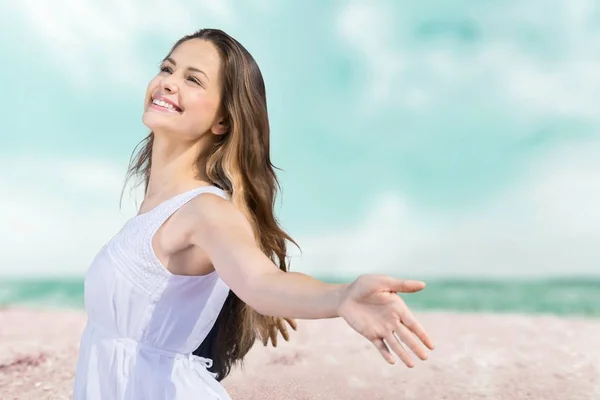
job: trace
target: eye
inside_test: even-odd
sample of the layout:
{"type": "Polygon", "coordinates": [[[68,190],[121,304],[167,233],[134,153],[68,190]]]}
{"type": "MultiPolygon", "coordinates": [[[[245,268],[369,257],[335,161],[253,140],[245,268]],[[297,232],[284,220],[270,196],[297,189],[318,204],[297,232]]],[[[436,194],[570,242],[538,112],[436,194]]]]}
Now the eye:
{"type": "Polygon", "coordinates": [[[203,86],[202,84],[197,78],[193,77],[189,77],[188,80],[198,85],[199,86],[203,86]]]}
{"type": "Polygon", "coordinates": [[[160,72],[163,72],[172,73],[172,69],[170,67],[166,66],[162,66],[160,69],[160,72]]]}

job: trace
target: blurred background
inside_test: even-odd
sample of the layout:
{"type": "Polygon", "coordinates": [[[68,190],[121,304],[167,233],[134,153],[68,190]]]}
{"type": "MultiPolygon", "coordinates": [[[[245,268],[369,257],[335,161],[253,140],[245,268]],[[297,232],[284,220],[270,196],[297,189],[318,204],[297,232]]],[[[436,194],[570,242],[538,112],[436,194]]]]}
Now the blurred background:
{"type": "Polygon", "coordinates": [[[125,191],[121,208],[119,202],[131,150],[148,133],[141,120],[144,89],[173,43],[182,36],[204,27],[221,28],[239,40],[257,59],[266,81],[272,130],[272,155],[283,189],[277,209],[281,222],[302,247],[302,254],[293,250],[292,268],[331,281],[348,280],[366,271],[427,280],[428,289],[406,300],[414,308],[600,316],[600,5],[592,0],[430,1],[422,4],[405,0],[369,1],[227,1],[56,0],[49,2],[20,0],[0,3],[0,72],[4,82],[0,104],[0,305],[22,304],[81,308],[83,275],[98,250],[133,215],[142,199],[140,192],[125,191]]]}

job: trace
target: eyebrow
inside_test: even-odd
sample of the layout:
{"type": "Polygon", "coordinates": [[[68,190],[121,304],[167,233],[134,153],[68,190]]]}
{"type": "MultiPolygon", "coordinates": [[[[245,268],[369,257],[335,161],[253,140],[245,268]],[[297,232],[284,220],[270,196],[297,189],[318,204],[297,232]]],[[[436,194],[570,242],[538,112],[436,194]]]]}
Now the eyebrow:
{"type": "MultiPolygon", "coordinates": [[[[203,71],[195,67],[190,66],[190,67],[186,68],[190,71],[197,72],[202,74],[207,78],[205,79],[209,80],[208,75],[203,71]]],[[[177,65],[175,61],[175,60],[170,57],[168,57],[163,60],[163,64],[166,60],[176,66],[177,65]]]]}

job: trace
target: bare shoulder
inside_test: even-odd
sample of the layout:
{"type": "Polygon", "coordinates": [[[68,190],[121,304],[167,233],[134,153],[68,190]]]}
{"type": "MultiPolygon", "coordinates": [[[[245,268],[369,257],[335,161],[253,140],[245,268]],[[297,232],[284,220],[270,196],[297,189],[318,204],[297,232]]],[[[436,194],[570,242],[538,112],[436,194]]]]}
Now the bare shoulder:
{"type": "Polygon", "coordinates": [[[252,233],[251,225],[244,215],[231,201],[212,193],[202,193],[197,196],[186,205],[186,209],[182,216],[185,219],[187,228],[186,230],[194,242],[199,238],[201,239],[209,235],[213,237],[223,235],[239,233],[252,233]]]}

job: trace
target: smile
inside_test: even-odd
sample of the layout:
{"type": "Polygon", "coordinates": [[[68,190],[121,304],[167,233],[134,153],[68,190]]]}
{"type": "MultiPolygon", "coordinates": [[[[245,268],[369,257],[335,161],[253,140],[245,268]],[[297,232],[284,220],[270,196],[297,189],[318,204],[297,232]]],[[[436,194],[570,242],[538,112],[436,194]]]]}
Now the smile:
{"type": "Polygon", "coordinates": [[[153,108],[158,109],[162,111],[165,111],[181,113],[182,109],[169,102],[163,100],[159,98],[153,98],[150,106],[153,108]]]}

